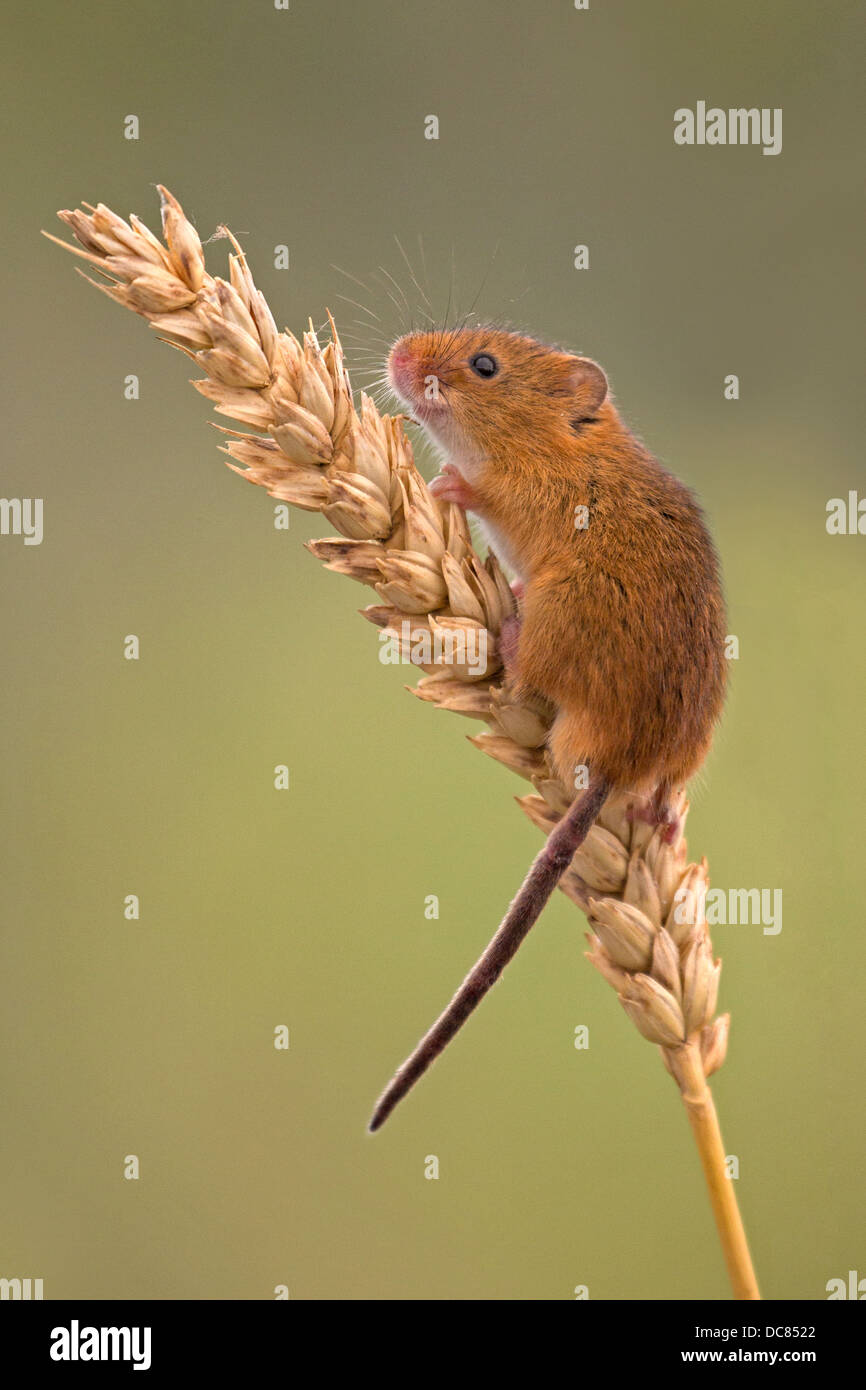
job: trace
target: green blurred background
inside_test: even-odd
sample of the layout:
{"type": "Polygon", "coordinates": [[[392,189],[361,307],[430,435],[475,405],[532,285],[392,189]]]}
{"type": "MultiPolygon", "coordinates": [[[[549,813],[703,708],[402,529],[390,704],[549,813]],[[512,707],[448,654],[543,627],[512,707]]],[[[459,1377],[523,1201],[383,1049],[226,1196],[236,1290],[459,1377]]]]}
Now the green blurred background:
{"type": "MultiPolygon", "coordinates": [[[[317,517],[295,512],[288,535],[274,530],[272,502],[223,468],[185,360],[74,276],[72,262],[38,235],[59,208],[97,200],[158,226],[156,181],[173,189],[205,239],[224,220],[241,238],[278,321],[298,330],[329,307],[348,325],[357,314],[338,294],[363,298],[389,335],[403,327],[384,289],[357,292],[333,266],[364,279],[382,264],[418,303],[394,236],[413,254],[422,235],[434,303],[443,311],[454,264],[458,308],[476,307],[600,359],[629,423],[702,496],[723,557],[732,630],[741,640],[726,718],[689,816],[692,854],[708,854],[715,886],[782,888],[784,928],[716,927],[732,1045],[714,1088],[765,1295],[821,1299],[828,1279],[866,1270],[863,1200],[864,537],[826,535],[826,500],[863,485],[858,137],[863,26],[856,3],[601,3],[340,3],[78,4],[53,3],[6,10],[4,496],[45,498],[44,544],[3,537],[3,878],[0,1276],[43,1277],[46,1298],[271,1298],[278,1283],[300,1299],[567,1299],[584,1283],[593,1298],[725,1298],[729,1294],[691,1138],[671,1080],[582,956],[584,920],[560,895],[482,1011],[380,1136],[364,1133],[374,1097],[487,941],[539,841],[510,798],[525,786],[464,742],[479,727],[421,705],[403,692],[412,672],[380,666],[375,632],[356,615],[366,591],[320,569],[301,543],[330,529],[317,517]],[[673,110],[697,103],[784,108],[784,149],[675,147],[673,110]],[[122,660],[125,634],[140,635],[141,661],[122,660]],[[291,791],[273,790],[274,764],[289,764],[291,791]],[[590,245],[590,270],[572,269],[574,244],[590,245]],[[740,375],[741,400],[723,400],[723,377],[740,375]],[[123,919],[127,893],[141,895],[141,921],[123,919]],[[275,244],[290,246],[290,271],[273,268],[275,244]],[[127,1153],[140,1156],[140,1181],[123,1180],[127,1153]],[[140,401],[123,399],[126,374],[140,376],[140,401]],[[274,1051],[275,1025],[290,1027],[290,1051],[274,1051]],[[128,113],[142,122],[137,143],[122,138],[128,113]],[[422,138],[429,113],[442,122],[438,143],[422,138]],[[576,1025],[589,1025],[590,1050],[574,1050],[576,1025]],[[429,893],[440,895],[439,921],[424,918],[429,893]],[[439,1181],[424,1179],[429,1154],[439,1156],[439,1181]]],[[[215,243],[208,264],[223,274],[227,244],[215,243]]]]}

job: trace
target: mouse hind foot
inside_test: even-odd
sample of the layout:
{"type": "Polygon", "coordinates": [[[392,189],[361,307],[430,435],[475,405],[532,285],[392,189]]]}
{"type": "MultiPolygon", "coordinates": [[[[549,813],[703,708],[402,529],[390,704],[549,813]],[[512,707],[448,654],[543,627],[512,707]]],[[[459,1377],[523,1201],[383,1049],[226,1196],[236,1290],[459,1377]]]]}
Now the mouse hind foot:
{"type": "Polygon", "coordinates": [[[626,817],[631,821],[639,821],[655,827],[663,827],[662,838],[665,843],[672,844],[676,839],[681,828],[682,817],[673,804],[671,784],[663,780],[650,796],[629,807],[626,817]]]}

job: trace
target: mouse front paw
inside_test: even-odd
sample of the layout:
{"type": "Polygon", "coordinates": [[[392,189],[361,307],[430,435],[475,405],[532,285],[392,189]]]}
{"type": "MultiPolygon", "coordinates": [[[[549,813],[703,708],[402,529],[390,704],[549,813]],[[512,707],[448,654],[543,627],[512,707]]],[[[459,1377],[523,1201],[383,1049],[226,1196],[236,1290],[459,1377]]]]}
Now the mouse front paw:
{"type": "Polygon", "coordinates": [[[476,494],[453,464],[445,463],[440,473],[433,479],[429,486],[430,492],[441,501],[452,502],[465,510],[476,510],[478,500],[476,494]]]}

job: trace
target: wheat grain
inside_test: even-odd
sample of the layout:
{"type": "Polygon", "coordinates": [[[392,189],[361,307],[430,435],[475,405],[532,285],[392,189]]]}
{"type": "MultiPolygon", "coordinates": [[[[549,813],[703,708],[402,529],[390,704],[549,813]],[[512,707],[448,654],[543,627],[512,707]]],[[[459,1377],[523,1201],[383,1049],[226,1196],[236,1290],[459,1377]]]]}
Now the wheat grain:
{"type": "MultiPolygon", "coordinates": [[[[366,394],[356,411],[335,323],[323,348],[311,324],[301,341],[277,329],[263,295],[256,289],[243,252],[230,233],[229,281],[208,274],[198,235],[175,198],[160,186],[164,244],[134,215],[127,223],[102,204],[58,213],[79,242],[80,250],[52,237],[104,277],[98,288],[145,318],[164,340],[184,353],[206,376],[192,383],[219,413],[248,428],[224,430],[229,467],[279,500],[305,510],[322,512],[341,537],[307,543],[326,567],[372,588],[380,601],[363,611],[366,617],[403,646],[445,632],[484,638],[482,664],[427,662],[415,693],[421,700],[483,722],[489,727],[470,742],[532,784],[535,792],[517,800],[534,824],[549,834],[574,795],[554,774],[545,746],[553,712],[542,704],[517,698],[504,675],[496,641],[504,618],[515,613],[515,597],[494,555],[482,560],[474,551],[464,513],[433,498],[415,465],[401,417],[382,416],[366,394]]],[[[719,973],[702,907],[708,882],[706,862],[688,864],[683,828],[688,808],[682,789],[678,794],[679,821],[674,839],[632,817],[632,799],[620,795],[608,801],[559,886],[589,915],[589,959],[616,991],[624,1010],[643,1036],[657,1044],[681,1091],[701,1149],[725,1253],[737,1297],[758,1297],[731,1184],[720,1186],[717,1168],[721,1142],[706,1078],[725,1061],[729,1018],[715,1015],[719,973]]]]}

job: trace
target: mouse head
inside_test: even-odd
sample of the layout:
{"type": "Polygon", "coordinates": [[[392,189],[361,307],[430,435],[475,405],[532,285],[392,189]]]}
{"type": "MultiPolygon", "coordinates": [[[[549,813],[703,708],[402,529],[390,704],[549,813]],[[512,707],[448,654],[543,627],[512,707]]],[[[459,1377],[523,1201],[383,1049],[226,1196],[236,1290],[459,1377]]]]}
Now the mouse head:
{"type": "Polygon", "coordinates": [[[593,417],[607,396],[608,384],[602,369],[590,360],[550,347],[518,333],[480,326],[469,329],[421,331],[404,336],[393,345],[388,358],[388,376],[393,389],[418,421],[448,450],[491,453],[505,441],[513,442],[519,430],[542,433],[552,428],[574,430],[593,417]]]}

